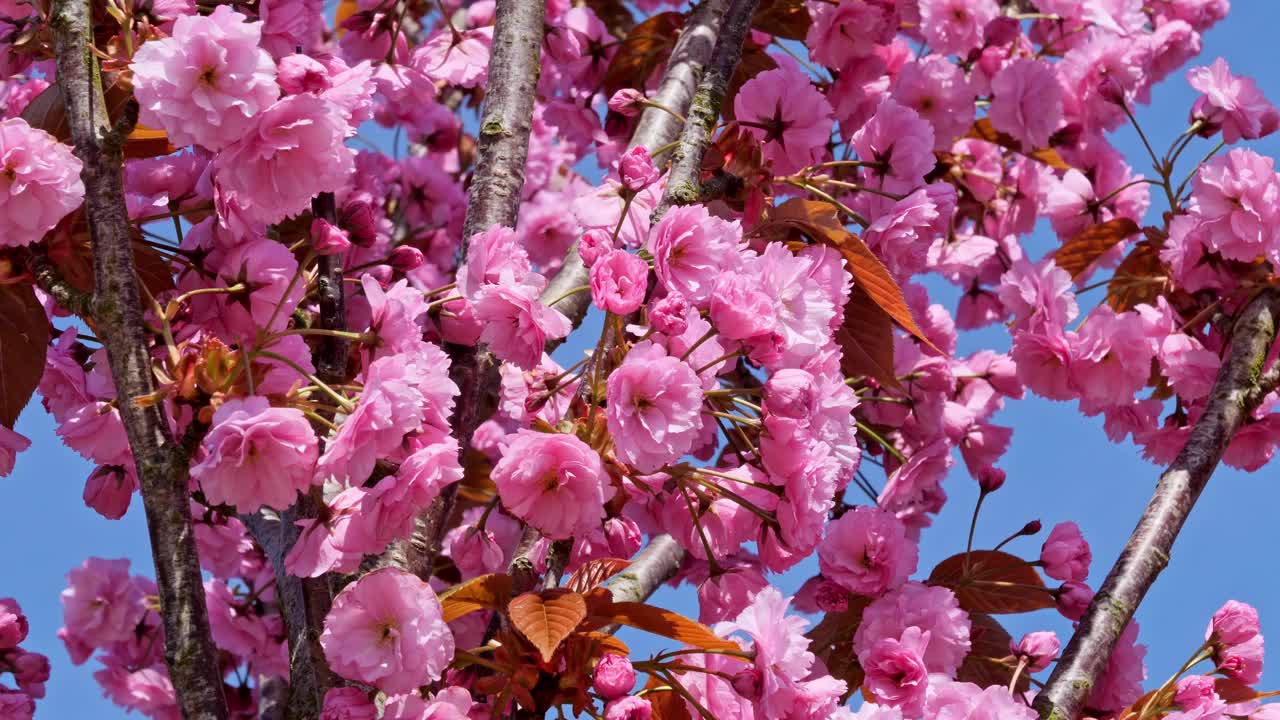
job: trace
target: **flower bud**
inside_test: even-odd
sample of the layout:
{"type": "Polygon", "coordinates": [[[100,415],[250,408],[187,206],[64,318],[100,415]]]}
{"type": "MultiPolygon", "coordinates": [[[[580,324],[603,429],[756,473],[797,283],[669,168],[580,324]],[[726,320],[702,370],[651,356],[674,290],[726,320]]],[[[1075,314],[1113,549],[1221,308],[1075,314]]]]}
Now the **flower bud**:
{"type": "Polygon", "coordinates": [[[1081,582],[1066,582],[1058,590],[1055,595],[1057,608],[1062,615],[1070,620],[1077,621],[1081,619],[1093,597],[1094,593],[1087,585],[1081,582]]]}
{"type": "Polygon", "coordinates": [[[103,465],[96,468],[87,479],[83,494],[83,499],[86,506],[91,508],[107,519],[118,519],[124,516],[130,504],[133,493],[138,487],[135,471],[130,467],[119,465],[103,465]]]}
{"type": "Polygon", "coordinates": [[[1006,478],[1006,474],[1003,470],[993,467],[984,467],[979,471],[977,480],[980,488],[983,493],[991,493],[1000,489],[1003,485],[1006,478]]]}
{"type": "Polygon", "coordinates": [[[633,689],[636,681],[636,674],[629,659],[621,655],[611,653],[603,656],[597,664],[593,675],[593,687],[605,700],[611,700],[627,694],[633,689]]]}
{"type": "Polygon", "coordinates": [[[815,594],[815,600],[818,606],[823,612],[830,613],[845,612],[849,607],[848,592],[836,583],[824,579],[819,586],[815,594]]]}
{"type": "Polygon", "coordinates": [[[631,88],[623,88],[614,93],[608,102],[608,109],[625,117],[632,117],[641,113],[644,107],[645,95],[638,90],[631,88]]]}
{"type": "Polygon", "coordinates": [[[425,262],[425,258],[421,250],[412,246],[402,245],[394,248],[390,256],[390,263],[392,267],[401,272],[407,272],[415,269],[421,266],[425,262]]]}
{"type": "Polygon", "coordinates": [[[1011,651],[1014,655],[1027,658],[1027,669],[1031,672],[1038,672],[1045,669],[1052,662],[1059,652],[1060,644],[1055,634],[1051,631],[1040,631],[1026,634],[1015,644],[1011,644],[1011,651]]]}
{"type": "Polygon", "coordinates": [[[1260,630],[1259,618],[1257,611],[1250,605],[1230,599],[1213,616],[1210,627],[1210,636],[1227,645],[1237,645],[1248,641],[1259,634],[1260,630]]]}
{"type": "Polygon", "coordinates": [[[602,229],[594,228],[586,231],[580,239],[578,250],[580,258],[587,267],[593,266],[598,259],[614,248],[613,242],[609,233],[602,229]]]}
{"type": "Polygon", "coordinates": [[[626,152],[619,161],[619,171],[623,186],[634,192],[639,192],[655,182],[661,174],[654,164],[647,149],[642,146],[636,146],[626,152]]]}
{"type": "Polygon", "coordinates": [[[277,81],[283,91],[290,95],[308,92],[319,94],[329,90],[333,85],[325,67],[318,61],[304,54],[291,54],[281,59],[277,65],[277,81]]]}
{"type": "Polygon", "coordinates": [[[312,247],[317,254],[323,256],[336,255],[345,252],[352,246],[347,232],[321,218],[315,218],[312,222],[310,230],[312,247]]]}
{"type": "Polygon", "coordinates": [[[681,294],[672,292],[652,305],[648,318],[651,325],[656,331],[671,336],[677,336],[685,332],[688,327],[687,313],[690,305],[687,299],[681,294]]]}
{"type": "Polygon", "coordinates": [[[9,598],[0,598],[0,650],[15,647],[26,639],[29,629],[28,621],[16,600],[9,598]]]}
{"type": "Polygon", "coordinates": [[[346,204],[342,209],[339,219],[340,224],[348,230],[351,242],[363,247],[367,247],[373,244],[377,238],[377,222],[374,216],[372,208],[369,203],[361,201],[354,201],[346,204]]]}

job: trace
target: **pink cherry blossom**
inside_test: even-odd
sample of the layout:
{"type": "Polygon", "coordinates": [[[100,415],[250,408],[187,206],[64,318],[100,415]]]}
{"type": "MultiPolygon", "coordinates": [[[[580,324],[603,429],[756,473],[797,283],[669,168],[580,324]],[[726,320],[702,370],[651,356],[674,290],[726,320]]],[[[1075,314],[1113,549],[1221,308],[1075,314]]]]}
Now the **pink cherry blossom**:
{"type": "Polygon", "coordinates": [[[819,161],[826,155],[826,145],[834,125],[830,105],[821,93],[811,86],[809,79],[796,65],[790,64],[758,74],[744,84],[734,100],[734,115],[746,132],[762,142],[765,159],[771,161],[775,174],[788,174],[819,161]]]}
{"type": "Polygon", "coordinates": [[[661,173],[655,166],[646,148],[642,146],[637,146],[624,153],[619,162],[619,174],[623,185],[628,189],[634,192],[639,192],[657,181],[661,173]]]}
{"type": "Polygon", "coordinates": [[[524,369],[531,369],[538,364],[547,340],[562,338],[571,330],[569,320],[556,309],[543,305],[539,300],[537,286],[510,283],[504,275],[504,282],[484,286],[477,294],[473,307],[478,321],[483,325],[479,340],[489,346],[499,358],[513,363],[524,369]]]}
{"type": "Polygon", "coordinates": [[[1011,644],[1011,652],[1015,655],[1026,659],[1028,672],[1038,672],[1045,669],[1056,659],[1060,646],[1057,636],[1052,631],[1037,631],[1025,635],[1015,644],[1011,644]]]}
{"type": "Polygon", "coordinates": [[[649,720],[652,716],[652,706],[648,699],[635,696],[627,696],[612,700],[605,706],[604,715],[605,720],[649,720]]]}
{"type": "Polygon", "coordinates": [[[700,412],[702,396],[700,382],[689,364],[667,354],[662,346],[646,341],[633,347],[620,367],[609,375],[607,383],[607,424],[620,459],[643,472],[652,472],[689,451],[702,422],[700,412]]]}
{"type": "Polygon", "coordinates": [[[1206,636],[1214,638],[1227,645],[1235,645],[1249,641],[1260,632],[1259,616],[1257,610],[1248,604],[1233,600],[1230,600],[1215,612],[1206,636]]]}
{"type": "Polygon", "coordinates": [[[58,143],[55,138],[42,130],[33,128],[22,118],[0,119],[0,222],[7,229],[0,241],[0,247],[21,247],[36,242],[65,216],[80,205],[86,191],[80,177],[82,164],[68,146],[58,143]]]}
{"type": "Polygon", "coordinates": [[[599,526],[604,517],[604,503],[616,493],[596,452],[573,435],[522,430],[509,440],[491,476],[508,511],[536,527],[550,539],[561,539],[583,534],[599,526]]]}
{"type": "Polygon", "coordinates": [[[983,30],[1000,12],[996,0],[920,0],[921,31],[932,50],[940,53],[965,55],[981,43],[983,30]]]}
{"type": "Polygon", "coordinates": [[[234,505],[244,512],[253,512],[263,505],[283,509],[292,504],[298,492],[310,486],[318,450],[316,436],[301,411],[291,408],[273,408],[265,397],[254,396],[240,400],[230,400],[223,404],[214,415],[211,429],[203,443],[204,459],[192,467],[192,478],[198,481],[210,502],[234,505]]]}
{"type": "Polygon", "coordinates": [[[1088,543],[1084,539],[1077,525],[1072,522],[1062,522],[1052,529],[1041,550],[1040,560],[1047,575],[1055,579],[1081,582],[1087,579],[1089,566],[1092,556],[1088,543]]]}
{"type": "Polygon", "coordinates": [[[243,136],[218,156],[214,164],[216,182],[226,202],[235,204],[246,217],[265,224],[275,223],[304,211],[316,194],[340,190],[354,170],[354,153],[344,145],[349,126],[338,106],[314,94],[289,95],[265,109],[254,119],[252,126],[237,134],[243,136]]]}
{"type": "Polygon", "coordinates": [[[654,260],[654,269],[660,283],[669,291],[677,292],[695,304],[702,305],[709,299],[716,273],[735,271],[741,264],[743,253],[741,229],[736,222],[730,222],[710,215],[703,205],[690,205],[671,208],[653,229],[647,247],[654,260]]]}
{"type": "Polygon", "coordinates": [[[921,61],[907,64],[898,74],[892,94],[894,100],[914,110],[933,127],[935,148],[941,150],[950,147],[953,141],[967,133],[974,120],[973,91],[962,70],[941,56],[931,55],[921,61]]]}
{"type": "Polygon", "coordinates": [[[907,539],[905,527],[894,515],[875,507],[858,507],[851,510],[829,525],[824,539],[819,548],[819,565],[823,575],[853,593],[875,597],[901,584],[915,571],[917,562],[917,546],[907,539]]]}
{"type": "Polygon", "coordinates": [[[928,672],[924,664],[923,655],[929,641],[929,633],[917,627],[908,627],[900,638],[886,637],[878,639],[864,659],[860,659],[866,672],[866,686],[876,702],[897,707],[907,715],[916,716],[922,711],[928,686],[928,672]]]}
{"type": "Polygon", "coordinates": [[[929,635],[922,658],[930,671],[953,676],[970,647],[970,621],[967,613],[961,610],[954,594],[946,588],[909,582],[871,603],[864,612],[863,620],[854,636],[854,647],[860,659],[868,656],[877,640],[887,637],[900,637],[906,628],[917,627],[929,635]]]}
{"type": "Polygon", "coordinates": [[[1044,61],[1021,57],[1008,64],[997,73],[991,82],[993,96],[989,114],[993,127],[1018,139],[1026,150],[1047,147],[1051,135],[1062,121],[1062,103],[1061,90],[1053,69],[1044,61]]]}
{"type": "Polygon", "coordinates": [[[447,28],[437,33],[414,51],[410,62],[414,68],[432,80],[468,88],[482,86],[486,80],[493,32],[493,27],[482,27],[459,33],[447,28]]]}
{"type": "Polygon", "coordinates": [[[109,560],[92,557],[67,574],[68,586],[61,594],[66,635],[64,641],[70,645],[72,641],[85,644],[89,647],[100,647],[128,637],[146,612],[142,588],[129,576],[129,561],[125,559],[109,560]]]}
{"type": "Polygon", "coordinates": [[[31,443],[29,439],[5,426],[0,424],[0,477],[8,476],[14,469],[16,455],[30,447],[31,443]]]}
{"type": "Polygon", "coordinates": [[[891,99],[885,99],[879,105],[870,119],[853,134],[850,144],[864,162],[877,164],[873,175],[888,189],[895,191],[908,190],[920,184],[923,178],[935,165],[933,150],[935,139],[932,127],[913,110],[903,106],[891,99]]]}
{"type": "Polygon", "coordinates": [[[454,637],[443,620],[440,602],[429,586],[411,574],[396,568],[384,568],[365,575],[338,594],[328,615],[319,641],[332,669],[342,676],[372,685],[387,693],[406,693],[439,679],[454,654],[454,637]]]}
{"type": "Polygon", "coordinates": [[[251,22],[228,6],[215,8],[209,16],[183,15],[175,21],[171,37],[142,44],[130,65],[135,77],[135,91],[140,105],[139,118],[142,123],[165,130],[171,142],[180,145],[197,144],[211,150],[221,150],[250,132],[254,119],[277,99],[280,91],[275,81],[275,67],[270,55],[259,47],[263,23],[251,22]]]}
{"type": "Polygon", "coordinates": [[[1211,129],[1222,128],[1224,142],[1234,143],[1242,139],[1257,139],[1273,133],[1280,125],[1280,112],[1265,97],[1251,78],[1233,75],[1225,58],[1218,57],[1210,66],[1191,68],[1187,74],[1188,83],[1203,94],[1196,101],[1191,113],[1193,119],[1200,119],[1211,129]]]}
{"type": "Polygon", "coordinates": [[[1142,683],[1146,678],[1147,672],[1143,661],[1148,650],[1145,646],[1137,643],[1139,628],[1137,622],[1130,622],[1120,636],[1105,669],[1091,693],[1088,700],[1089,706],[1105,711],[1119,710],[1136,700],[1143,694],[1142,683]]]}
{"type": "Polygon", "coordinates": [[[1248,261],[1261,254],[1279,258],[1276,197],[1280,197],[1280,182],[1274,170],[1274,161],[1250,150],[1237,148],[1210,161],[1202,167],[1193,182],[1193,196],[1196,202],[1197,214],[1202,220],[1208,247],[1231,259],[1248,261]]]}

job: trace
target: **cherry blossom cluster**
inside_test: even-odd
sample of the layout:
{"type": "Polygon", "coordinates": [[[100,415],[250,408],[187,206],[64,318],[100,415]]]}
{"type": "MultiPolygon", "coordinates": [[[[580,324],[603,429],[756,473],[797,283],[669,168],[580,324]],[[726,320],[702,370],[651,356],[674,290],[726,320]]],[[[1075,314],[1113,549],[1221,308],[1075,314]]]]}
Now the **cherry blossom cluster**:
{"type": "MultiPolygon", "coordinates": [[[[995,415],[1027,391],[1103,416],[1110,441],[1134,440],[1155,463],[1172,461],[1208,402],[1235,313],[1280,270],[1280,179],[1271,160],[1241,145],[1280,129],[1280,111],[1222,59],[1185,73],[1199,96],[1173,143],[1145,177],[1107,139],[1163,81],[1198,54],[1201,34],[1226,15],[1227,0],[871,0],[791,3],[807,21],[802,40],[760,21],[743,46],[750,77],[733,89],[694,194],[666,168],[679,147],[630,145],[642,111],[682,114],[653,100],[665,63],[635,66],[626,32],[599,4],[549,0],[518,222],[463,235],[478,130],[469,115],[486,88],[496,11],[494,2],[356,0],[329,19],[320,0],[112,0],[102,22],[118,30],[101,63],[136,104],[139,129],[164,135],[167,152],[126,154],[123,203],[152,269],[143,274],[154,396],[190,457],[188,495],[216,659],[235,716],[253,717],[273,683],[287,683],[294,656],[283,582],[304,578],[334,591],[316,643],[338,682],[323,698],[322,720],[506,717],[552,686],[607,720],[649,720],[664,694],[703,718],[1035,719],[1029,678],[1057,662],[1061,641],[1047,630],[1012,639],[972,596],[984,568],[1018,572],[1026,606],[1079,621],[1090,602],[1091,549],[1074,522],[1056,523],[1033,558],[1019,559],[1005,545],[1042,530],[1035,521],[990,551],[956,543],[958,580],[919,566],[918,540],[947,502],[943,481],[961,464],[986,498],[1007,481],[999,463],[1014,435],[995,415]],[[675,581],[697,591],[697,620],[731,649],[689,646],[643,661],[618,650],[541,658],[492,640],[511,623],[498,606],[451,613],[449,599],[470,581],[525,572],[552,579],[635,554],[662,535],[682,551],[675,581]],[[549,354],[583,322],[559,307],[574,294],[589,295],[600,328],[563,361],[549,354]],[[958,353],[960,331],[1007,325],[1010,349],[958,353]],[[407,558],[442,505],[439,557],[415,572],[407,558]],[[814,557],[819,571],[792,597],[778,591],[775,577],[814,557]],[[1063,248],[1037,260],[1022,245],[1043,217],[1063,248]],[[922,279],[933,273],[962,291],[954,309],[931,299],[922,279]],[[581,262],[587,282],[547,298],[553,277],[581,262]],[[1183,152],[1205,137],[1217,145],[1196,165],[1183,152]],[[388,153],[367,142],[373,128],[397,139],[388,153]],[[291,543],[273,556],[262,526],[291,543]],[[855,713],[845,703],[859,688],[868,701],[855,713]],[[1144,228],[1154,198],[1165,220],[1144,228]]],[[[57,77],[36,6],[0,0],[0,226],[0,284],[30,284],[42,258],[69,277],[86,241],[82,163],[35,111],[57,77]]],[[[61,640],[116,705],[162,720],[181,716],[165,660],[158,587],[123,561],[91,558],[68,574],[61,640]]],[[[37,295],[55,331],[37,390],[64,443],[93,464],[83,501],[107,519],[124,517],[140,484],[105,348],[46,288],[37,295]]],[[[1259,683],[1264,652],[1256,611],[1229,601],[1183,672],[1150,697],[1170,718],[1275,717],[1275,710],[1239,692],[1259,683]]],[[[49,673],[44,657],[19,650],[27,625],[15,601],[0,599],[0,672],[12,672],[19,690],[0,685],[0,710],[29,719],[49,673]]],[[[1117,717],[1144,696],[1145,651],[1131,622],[1087,702],[1092,717],[1117,717]]],[[[1272,460],[1280,435],[1272,394],[1228,446],[1225,462],[1252,471],[1272,460]]],[[[0,475],[9,475],[30,440],[0,424],[0,475]]],[[[675,1],[639,0],[638,16],[685,11],[675,1]]]]}

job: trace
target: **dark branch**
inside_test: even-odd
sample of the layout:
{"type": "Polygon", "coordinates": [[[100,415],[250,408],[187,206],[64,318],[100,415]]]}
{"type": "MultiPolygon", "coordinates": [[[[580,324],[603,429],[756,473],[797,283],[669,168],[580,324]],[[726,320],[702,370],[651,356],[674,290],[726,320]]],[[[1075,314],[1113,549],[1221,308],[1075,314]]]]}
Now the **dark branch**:
{"type": "Polygon", "coordinates": [[[1118,638],[1130,622],[1144,596],[1169,561],[1174,542],[1234,434],[1244,423],[1263,397],[1256,390],[1268,354],[1275,338],[1280,307],[1280,291],[1268,289],[1259,294],[1244,308],[1234,326],[1231,343],[1204,410],[1178,456],[1161,477],[1152,498],[1116,562],[1084,615],[1035,705],[1043,719],[1073,720],[1081,715],[1098,678],[1105,669],[1118,638]]]}
{"type": "Polygon", "coordinates": [[[132,229],[126,210],[121,169],[123,142],[136,119],[137,105],[131,102],[114,128],[107,114],[97,60],[92,52],[91,7],[90,0],[57,0],[53,6],[52,26],[57,57],[57,77],[77,155],[81,159],[94,258],[95,288],[92,311],[108,354],[120,411],[136,464],[147,522],[164,627],[166,663],[183,716],[189,720],[224,720],[228,715],[217,655],[211,639],[197,550],[189,512],[187,455],[172,436],[163,403],[156,400],[141,301],[132,252],[132,229]]]}

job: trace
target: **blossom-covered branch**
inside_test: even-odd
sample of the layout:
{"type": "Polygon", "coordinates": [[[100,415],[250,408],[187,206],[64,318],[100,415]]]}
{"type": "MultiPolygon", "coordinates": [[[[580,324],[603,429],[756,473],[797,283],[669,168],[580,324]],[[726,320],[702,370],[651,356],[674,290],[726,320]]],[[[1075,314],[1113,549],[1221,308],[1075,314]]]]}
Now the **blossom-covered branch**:
{"type": "Polygon", "coordinates": [[[222,720],[229,717],[216,652],[213,645],[188,500],[188,457],[173,437],[163,403],[156,397],[141,296],[133,255],[133,232],[127,212],[121,167],[123,145],[136,120],[137,104],[130,104],[114,122],[107,114],[97,57],[93,54],[92,3],[88,0],[57,0],[53,5],[53,27],[57,56],[58,82],[77,155],[82,162],[86,209],[92,238],[94,275],[93,318],[106,346],[118,404],[142,491],[163,623],[166,665],[183,715],[191,720],[222,720]]]}
{"type": "Polygon", "coordinates": [[[1257,392],[1259,379],[1280,328],[1280,292],[1268,288],[1259,292],[1240,312],[1231,330],[1231,341],[1206,404],[1177,457],[1161,477],[1148,506],[1077,627],[1043,690],[1038,695],[1034,704],[1044,720],[1079,718],[1115,647],[1151,586],[1171,559],[1175,540],[1233,438],[1262,400],[1257,392]]]}

